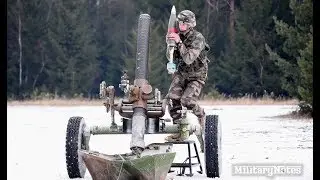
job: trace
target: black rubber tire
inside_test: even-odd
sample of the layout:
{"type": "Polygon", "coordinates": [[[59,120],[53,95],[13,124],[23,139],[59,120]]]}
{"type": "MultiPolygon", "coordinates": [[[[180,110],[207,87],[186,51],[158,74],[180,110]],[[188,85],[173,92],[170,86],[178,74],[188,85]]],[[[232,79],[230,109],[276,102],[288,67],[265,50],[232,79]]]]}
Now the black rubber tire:
{"type": "Polygon", "coordinates": [[[80,149],[84,149],[89,150],[88,146],[85,143],[83,135],[84,129],[86,126],[83,117],[71,117],[68,122],[66,133],[66,142],[65,146],[66,150],[66,159],[67,171],[70,179],[71,178],[83,178],[85,174],[86,170],[86,167],[84,162],[82,158],[79,157],[78,150],[80,149]]]}
{"type": "Polygon", "coordinates": [[[222,164],[221,139],[221,125],[217,115],[207,115],[206,118],[205,125],[204,146],[205,168],[207,177],[211,178],[220,177],[222,167],[221,162],[222,164]]]}

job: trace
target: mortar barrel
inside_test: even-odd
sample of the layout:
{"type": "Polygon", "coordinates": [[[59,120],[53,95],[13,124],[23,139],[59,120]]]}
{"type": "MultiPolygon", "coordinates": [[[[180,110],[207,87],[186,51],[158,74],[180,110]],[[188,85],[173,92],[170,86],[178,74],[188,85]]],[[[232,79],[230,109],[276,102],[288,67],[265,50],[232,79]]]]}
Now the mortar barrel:
{"type": "MultiPolygon", "coordinates": [[[[150,24],[151,18],[149,14],[142,14],[139,16],[138,27],[137,48],[136,57],[136,62],[135,77],[134,84],[140,88],[149,83],[148,82],[148,66],[149,46],[149,42],[150,24]]],[[[143,149],[145,148],[144,137],[145,129],[145,125],[147,117],[147,101],[142,99],[140,98],[136,103],[135,101],[133,106],[132,127],[132,133],[130,145],[130,149],[134,149],[138,148],[143,149]]]]}
{"type": "Polygon", "coordinates": [[[137,107],[133,109],[135,110],[134,111],[132,119],[132,133],[130,147],[131,149],[134,148],[138,147],[144,149],[145,145],[144,139],[145,129],[145,125],[147,117],[145,108],[137,107]]]}
{"type": "Polygon", "coordinates": [[[149,42],[150,24],[151,18],[149,14],[141,14],[139,18],[138,27],[137,47],[136,58],[136,60],[135,79],[141,79],[148,80],[148,64],[149,46],[149,42]]]}

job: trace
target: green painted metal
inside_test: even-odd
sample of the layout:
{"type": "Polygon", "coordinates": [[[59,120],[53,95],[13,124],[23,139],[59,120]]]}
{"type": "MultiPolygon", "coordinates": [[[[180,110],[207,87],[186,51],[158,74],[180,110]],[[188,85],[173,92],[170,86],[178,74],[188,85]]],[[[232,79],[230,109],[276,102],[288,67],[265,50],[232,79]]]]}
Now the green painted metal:
{"type": "Polygon", "coordinates": [[[182,113],[182,118],[180,124],[179,131],[180,135],[180,139],[183,141],[188,139],[190,135],[190,130],[189,119],[187,118],[186,111],[182,113]]]}
{"type": "MultiPolygon", "coordinates": [[[[126,133],[122,131],[123,126],[121,125],[120,127],[118,124],[117,128],[111,128],[111,126],[91,126],[90,129],[90,134],[96,135],[105,134],[132,134],[130,133],[126,133]]],[[[180,129],[181,129],[180,125],[177,124],[169,125],[166,124],[164,128],[161,131],[152,133],[153,134],[167,134],[180,133],[180,129]]],[[[200,126],[198,125],[190,125],[186,126],[188,128],[189,134],[190,135],[194,133],[198,130],[200,130],[200,126]]],[[[148,134],[147,132],[144,134],[148,134]]]]}
{"type": "Polygon", "coordinates": [[[131,154],[133,153],[123,154],[108,155],[101,153],[92,151],[80,150],[79,149],[79,153],[82,157],[93,179],[94,180],[126,180],[130,179],[145,180],[165,180],[168,172],[175,157],[176,153],[171,151],[172,147],[172,144],[162,143],[156,143],[148,146],[146,148],[141,154],[131,154]]]}
{"type": "MultiPolygon", "coordinates": [[[[94,135],[105,134],[125,134],[127,133],[123,132],[123,126],[121,125],[122,126],[117,126],[117,128],[111,128],[111,126],[91,126],[90,129],[90,133],[94,135]]],[[[179,131],[179,126],[177,125],[166,125],[166,126],[163,131],[152,133],[153,134],[173,133],[178,133],[179,131]]],[[[131,134],[131,132],[130,132],[126,134],[131,134]]]]}

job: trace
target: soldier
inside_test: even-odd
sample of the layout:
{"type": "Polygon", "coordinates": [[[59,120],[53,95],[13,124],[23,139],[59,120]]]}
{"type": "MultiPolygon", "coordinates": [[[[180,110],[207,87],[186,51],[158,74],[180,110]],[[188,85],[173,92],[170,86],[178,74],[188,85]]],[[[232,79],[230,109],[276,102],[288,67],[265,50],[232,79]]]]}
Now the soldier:
{"type": "MultiPolygon", "coordinates": [[[[189,10],[184,10],[179,13],[177,17],[179,33],[171,33],[166,35],[166,40],[173,39],[176,43],[177,47],[174,52],[174,61],[177,65],[177,71],[173,75],[173,79],[168,92],[167,97],[172,102],[169,106],[169,112],[174,124],[180,124],[181,114],[176,111],[181,110],[183,106],[188,108],[186,109],[191,109],[197,117],[202,129],[204,128],[205,114],[204,110],[199,105],[197,102],[201,91],[205,84],[207,77],[209,59],[207,57],[207,52],[210,49],[203,35],[194,29],[196,23],[195,14],[189,10]]],[[[180,134],[174,134],[166,137],[166,141],[180,141],[180,134]]],[[[167,48],[166,56],[169,60],[169,48],[167,48]]]]}

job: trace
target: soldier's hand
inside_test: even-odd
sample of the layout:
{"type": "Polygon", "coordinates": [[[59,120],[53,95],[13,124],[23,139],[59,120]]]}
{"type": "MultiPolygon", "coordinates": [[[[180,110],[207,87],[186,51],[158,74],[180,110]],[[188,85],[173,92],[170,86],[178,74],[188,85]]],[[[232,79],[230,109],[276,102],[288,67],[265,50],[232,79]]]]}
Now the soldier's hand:
{"type": "Polygon", "coordinates": [[[167,45],[168,43],[171,39],[170,37],[170,33],[167,33],[166,36],[166,41],[167,45]]]}
{"type": "Polygon", "coordinates": [[[167,36],[167,41],[168,39],[173,40],[177,43],[181,41],[180,36],[176,33],[169,33],[171,34],[167,34],[166,38],[167,36]]]}

